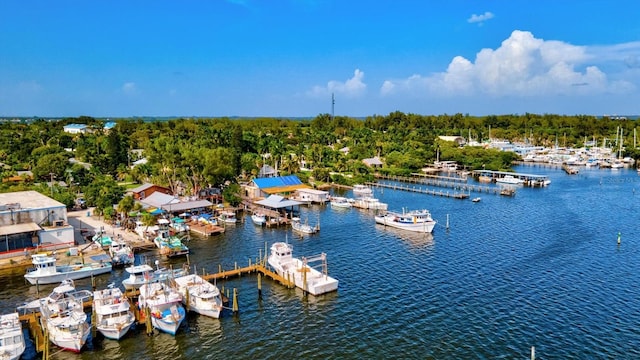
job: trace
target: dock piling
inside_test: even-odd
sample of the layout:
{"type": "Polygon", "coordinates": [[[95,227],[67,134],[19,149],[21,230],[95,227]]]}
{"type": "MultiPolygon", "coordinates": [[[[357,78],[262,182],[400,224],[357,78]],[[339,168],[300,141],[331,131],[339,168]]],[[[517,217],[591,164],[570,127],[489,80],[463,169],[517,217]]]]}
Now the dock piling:
{"type": "Polygon", "coordinates": [[[258,299],[261,300],[262,298],[262,288],[261,279],[261,275],[259,272],[257,276],[258,292],[258,299]]]}
{"type": "Polygon", "coordinates": [[[234,288],[233,291],[233,306],[232,310],[235,316],[236,315],[237,315],[239,309],[238,304],[238,299],[237,288],[234,288]]]}

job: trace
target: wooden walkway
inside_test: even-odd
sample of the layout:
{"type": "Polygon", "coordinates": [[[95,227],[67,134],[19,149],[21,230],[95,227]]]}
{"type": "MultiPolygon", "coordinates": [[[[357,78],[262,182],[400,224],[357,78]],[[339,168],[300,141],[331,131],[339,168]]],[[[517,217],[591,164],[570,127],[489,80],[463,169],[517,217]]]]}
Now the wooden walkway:
{"type": "Polygon", "coordinates": [[[376,175],[376,178],[398,182],[413,183],[417,185],[428,185],[453,189],[455,192],[448,192],[432,190],[416,186],[393,184],[378,182],[372,183],[370,182],[365,184],[374,187],[379,187],[426,194],[437,196],[449,197],[459,199],[465,199],[470,197],[469,193],[472,192],[501,195],[502,188],[490,186],[462,183],[458,181],[442,180],[443,177],[412,177],[396,176],[376,175]]]}
{"type": "Polygon", "coordinates": [[[225,232],[225,228],[220,226],[208,224],[207,225],[194,222],[189,222],[190,231],[206,236],[210,236],[220,234],[225,232]]]}

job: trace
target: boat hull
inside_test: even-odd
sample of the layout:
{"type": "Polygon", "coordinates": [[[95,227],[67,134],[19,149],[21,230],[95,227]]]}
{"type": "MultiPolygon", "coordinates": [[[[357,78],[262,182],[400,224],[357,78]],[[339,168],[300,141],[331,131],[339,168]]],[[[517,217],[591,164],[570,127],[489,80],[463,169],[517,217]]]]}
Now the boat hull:
{"type": "Polygon", "coordinates": [[[375,223],[396,228],[409,231],[423,233],[431,233],[437,222],[431,219],[417,219],[413,221],[403,221],[397,220],[401,217],[394,215],[385,215],[381,216],[375,216],[375,223]]]}
{"type": "Polygon", "coordinates": [[[161,331],[175,336],[182,322],[185,318],[186,314],[184,308],[181,306],[177,306],[175,311],[170,314],[166,314],[166,310],[162,313],[161,317],[156,317],[152,315],[152,323],[153,327],[161,331]]]}
{"type": "MultiPolygon", "coordinates": [[[[295,286],[315,296],[335,291],[338,289],[338,280],[331,277],[319,271],[300,260],[291,256],[291,249],[290,245],[282,243],[277,243],[272,246],[272,252],[268,259],[269,264],[279,276],[288,281],[294,282],[295,286]]],[[[321,259],[326,259],[323,253],[321,259]]]]}
{"type": "Polygon", "coordinates": [[[55,274],[40,275],[28,273],[24,276],[30,284],[34,285],[37,284],[52,284],[59,283],[66,279],[76,280],[93,276],[107,273],[111,272],[112,268],[111,263],[102,267],[97,267],[89,269],[85,269],[74,271],[62,272],[58,272],[55,274]]]}

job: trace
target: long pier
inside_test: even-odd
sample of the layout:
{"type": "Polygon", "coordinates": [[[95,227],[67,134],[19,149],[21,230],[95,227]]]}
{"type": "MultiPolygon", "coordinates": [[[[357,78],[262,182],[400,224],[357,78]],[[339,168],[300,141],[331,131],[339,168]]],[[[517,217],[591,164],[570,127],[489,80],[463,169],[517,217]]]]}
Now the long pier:
{"type": "Polygon", "coordinates": [[[380,175],[376,175],[377,178],[387,180],[399,182],[413,183],[423,185],[428,185],[449,188],[460,192],[454,193],[424,189],[420,187],[414,187],[382,183],[378,182],[374,183],[367,183],[367,185],[420,193],[438,196],[444,196],[459,199],[465,199],[469,197],[469,193],[473,192],[500,195],[505,195],[503,188],[483,185],[477,185],[465,183],[461,183],[462,178],[454,178],[460,180],[452,181],[450,177],[440,177],[436,176],[422,177],[412,176],[414,177],[380,175]]]}

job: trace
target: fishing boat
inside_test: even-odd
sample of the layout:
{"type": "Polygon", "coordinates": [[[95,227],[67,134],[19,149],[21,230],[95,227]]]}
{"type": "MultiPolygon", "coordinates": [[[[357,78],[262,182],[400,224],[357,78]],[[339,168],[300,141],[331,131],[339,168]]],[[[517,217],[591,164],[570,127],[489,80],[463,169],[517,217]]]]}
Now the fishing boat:
{"type": "Polygon", "coordinates": [[[122,281],[125,290],[130,290],[139,289],[144,283],[151,283],[186,275],[186,271],[182,268],[176,269],[169,269],[159,266],[159,262],[156,260],[156,271],[150,265],[144,264],[127,267],[125,269],[130,276],[122,281]]]}
{"type": "Polygon", "coordinates": [[[202,315],[214,318],[219,318],[223,305],[221,294],[217,286],[195,274],[192,274],[175,278],[175,282],[182,297],[182,302],[187,309],[198,313],[202,315]]]}
{"type": "Polygon", "coordinates": [[[93,297],[93,292],[86,290],[77,290],[73,280],[69,279],[65,279],[57,286],[56,286],[48,296],[39,299],[33,300],[17,307],[20,311],[39,311],[42,302],[46,302],[53,303],[65,298],[73,298],[78,300],[83,303],[86,302],[91,301],[93,297]]]}
{"type": "Polygon", "coordinates": [[[372,196],[373,194],[373,190],[367,186],[365,185],[359,184],[355,184],[353,187],[353,191],[354,195],[359,196],[372,196]]]}
{"type": "Polygon", "coordinates": [[[254,224],[260,226],[262,226],[266,224],[266,215],[262,213],[253,213],[251,216],[251,218],[254,224]]]}
{"type": "Polygon", "coordinates": [[[123,295],[121,290],[112,283],[107,289],[96,290],[93,295],[93,310],[96,315],[96,329],[108,339],[119,340],[127,333],[135,321],[135,317],[131,309],[129,300],[123,295]]]}
{"type": "Polygon", "coordinates": [[[294,283],[298,287],[312,295],[319,295],[338,290],[338,280],[328,276],[327,269],[326,254],[323,253],[317,256],[309,257],[304,257],[300,259],[292,257],[292,246],[284,242],[276,242],[271,247],[271,251],[268,260],[269,265],[273,268],[275,272],[283,278],[294,283]],[[322,267],[322,273],[309,264],[319,262],[322,267]]]}
{"type": "Polygon", "coordinates": [[[122,240],[116,238],[109,247],[109,253],[111,258],[112,266],[115,267],[126,266],[134,264],[134,254],[132,248],[126,243],[122,240]]]}
{"type": "Polygon", "coordinates": [[[41,315],[40,320],[41,326],[48,331],[49,339],[55,345],[65,350],[79,353],[86,342],[90,332],[89,324],[87,322],[87,315],[83,309],[83,305],[79,300],[72,297],[66,297],[54,302],[42,302],[40,308],[41,315]]]}
{"type": "Polygon", "coordinates": [[[293,217],[291,220],[292,228],[294,231],[303,234],[314,234],[320,230],[319,223],[314,226],[309,225],[308,222],[302,223],[300,218],[298,217],[293,217]]]}
{"type": "Polygon", "coordinates": [[[402,213],[394,212],[388,212],[383,215],[375,216],[375,221],[376,223],[405,230],[423,233],[431,233],[436,224],[436,221],[432,219],[430,212],[425,209],[420,210],[404,211],[402,213]]]}
{"type": "Polygon", "coordinates": [[[101,274],[110,273],[112,269],[112,265],[110,261],[105,261],[101,260],[96,262],[88,263],[81,263],[66,265],[56,265],[57,257],[46,254],[36,254],[32,255],[33,268],[28,270],[24,276],[30,284],[50,284],[59,283],[66,279],[72,279],[72,280],[90,277],[101,274]]]}
{"type": "Polygon", "coordinates": [[[168,257],[174,257],[189,254],[189,248],[182,242],[182,238],[171,234],[169,226],[169,221],[165,219],[159,219],[157,225],[158,226],[157,235],[154,239],[154,244],[160,249],[160,253],[168,257]]]}
{"type": "Polygon", "coordinates": [[[175,287],[171,286],[169,280],[145,284],[140,287],[139,304],[141,310],[146,316],[150,316],[151,323],[153,327],[159,330],[170,334],[175,335],[180,325],[187,315],[182,304],[182,297],[175,287]]]}
{"type": "Polygon", "coordinates": [[[348,199],[344,197],[331,197],[330,204],[332,208],[344,209],[345,208],[351,208],[352,206],[352,202],[348,199]]]}
{"type": "Polygon", "coordinates": [[[19,319],[19,313],[10,313],[6,314],[0,315],[0,359],[15,360],[19,359],[26,349],[25,341],[21,323],[19,319]]]}

